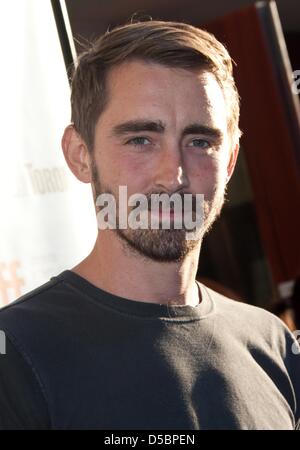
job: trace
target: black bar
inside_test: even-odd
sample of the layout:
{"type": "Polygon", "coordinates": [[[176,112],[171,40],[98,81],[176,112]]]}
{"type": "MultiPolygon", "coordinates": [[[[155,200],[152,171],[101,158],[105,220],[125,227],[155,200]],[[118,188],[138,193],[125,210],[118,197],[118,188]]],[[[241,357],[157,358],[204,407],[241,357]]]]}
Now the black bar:
{"type": "Polygon", "coordinates": [[[51,0],[52,7],[59,37],[63,55],[66,68],[68,76],[68,80],[70,81],[70,70],[74,67],[74,62],[72,54],[70,42],[65,23],[61,6],[60,0],[51,0]]]}

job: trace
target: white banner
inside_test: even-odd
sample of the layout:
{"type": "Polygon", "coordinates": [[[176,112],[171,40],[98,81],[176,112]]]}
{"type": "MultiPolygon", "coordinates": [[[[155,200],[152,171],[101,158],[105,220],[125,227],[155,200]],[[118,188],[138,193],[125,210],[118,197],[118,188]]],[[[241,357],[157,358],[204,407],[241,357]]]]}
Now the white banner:
{"type": "Polygon", "coordinates": [[[63,157],[60,143],[63,130],[70,120],[69,87],[61,49],[50,0],[9,0],[0,4],[0,36],[1,56],[0,89],[1,106],[0,111],[1,142],[0,161],[0,194],[1,210],[0,233],[0,306],[4,305],[31,289],[44,282],[61,271],[74,265],[90,251],[96,237],[97,227],[90,185],[85,185],[76,180],[69,170],[63,157]]]}

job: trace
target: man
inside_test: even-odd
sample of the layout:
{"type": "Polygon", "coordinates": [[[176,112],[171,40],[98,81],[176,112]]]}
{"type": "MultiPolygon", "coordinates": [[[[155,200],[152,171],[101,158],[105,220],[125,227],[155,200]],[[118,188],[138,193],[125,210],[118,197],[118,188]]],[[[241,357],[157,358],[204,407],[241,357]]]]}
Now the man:
{"type": "MultiPolygon", "coordinates": [[[[300,367],[296,341],[279,319],[264,310],[225,298],[195,281],[202,239],[221,210],[227,184],[233,172],[237,157],[239,141],[239,100],[232,74],[231,60],[225,48],[211,34],[182,23],[149,21],[125,25],[106,33],[80,57],[72,82],[72,124],[65,129],[62,145],[67,164],[80,182],[91,183],[98,218],[104,210],[101,195],[109,194],[120,206],[119,187],[127,187],[127,196],[144,195],[149,204],[144,211],[147,217],[158,216],[159,228],[150,227],[121,226],[120,212],[116,213],[116,226],[100,229],[93,251],[83,261],[1,310],[0,325],[6,336],[6,355],[1,356],[0,428],[68,429],[81,428],[112,429],[294,429],[299,418],[300,386],[299,379],[300,367]],[[178,194],[180,199],[187,195],[203,194],[202,221],[195,226],[193,238],[188,238],[189,228],[175,228],[175,219],[186,210],[152,211],[149,200],[153,194],[178,194]],[[169,218],[170,227],[165,229],[160,225],[169,218]]],[[[127,218],[135,209],[130,202],[127,218]]],[[[192,211],[195,217],[196,205],[193,201],[192,211]]]]}

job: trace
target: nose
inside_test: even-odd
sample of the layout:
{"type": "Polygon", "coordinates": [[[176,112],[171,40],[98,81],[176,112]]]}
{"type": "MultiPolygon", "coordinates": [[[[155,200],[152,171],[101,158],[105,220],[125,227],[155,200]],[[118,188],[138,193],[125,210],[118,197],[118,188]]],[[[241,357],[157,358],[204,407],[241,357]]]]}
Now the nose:
{"type": "Polygon", "coordinates": [[[161,150],[160,158],[158,158],[156,169],[154,176],[154,181],[156,189],[165,192],[172,193],[180,190],[189,186],[189,181],[186,172],[182,155],[179,149],[176,149],[175,146],[168,146],[170,147],[161,150]]]}

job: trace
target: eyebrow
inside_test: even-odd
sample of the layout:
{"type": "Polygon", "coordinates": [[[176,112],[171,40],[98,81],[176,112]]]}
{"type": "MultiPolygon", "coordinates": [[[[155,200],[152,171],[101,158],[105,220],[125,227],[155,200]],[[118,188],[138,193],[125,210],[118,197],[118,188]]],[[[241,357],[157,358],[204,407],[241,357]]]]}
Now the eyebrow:
{"type": "MultiPolygon", "coordinates": [[[[161,121],[136,120],[133,120],[118,124],[113,127],[111,135],[115,137],[120,137],[128,133],[137,132],[144,132],[146,131],[151,132],[162,133],[166,130],[166,125],[161,121]]],[[[192,134],[199,134],[207,136],[220,140],[223,138],[223,133],[220,129],[200,124],[201,123],[192,123],[184,128],[182,132],[182,137],[192,134]]]]}

